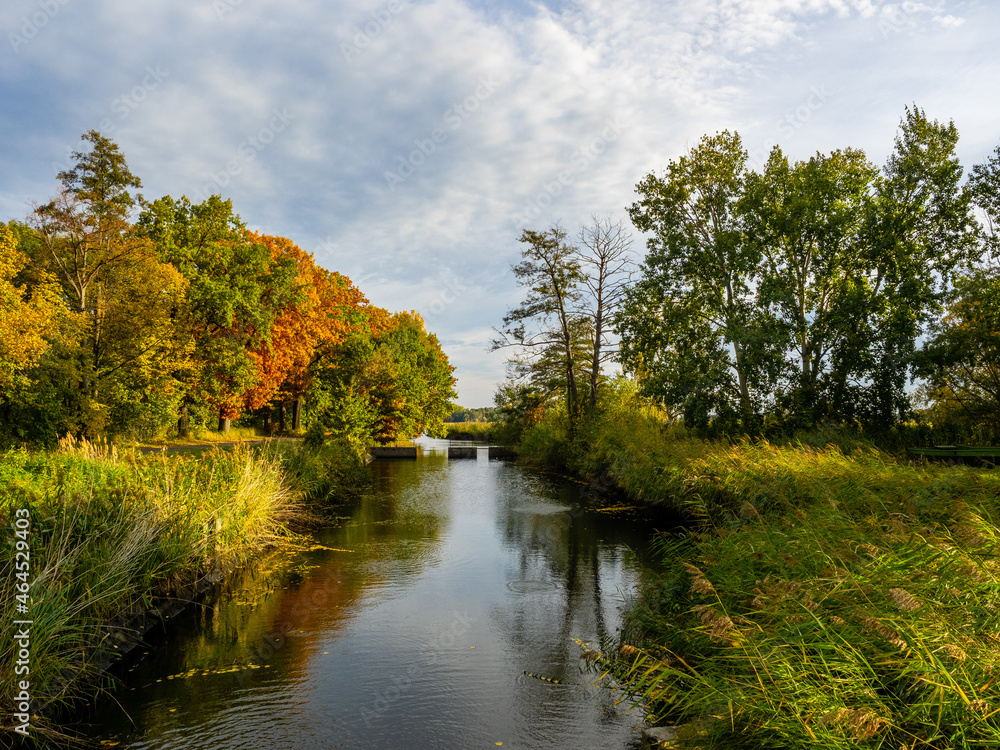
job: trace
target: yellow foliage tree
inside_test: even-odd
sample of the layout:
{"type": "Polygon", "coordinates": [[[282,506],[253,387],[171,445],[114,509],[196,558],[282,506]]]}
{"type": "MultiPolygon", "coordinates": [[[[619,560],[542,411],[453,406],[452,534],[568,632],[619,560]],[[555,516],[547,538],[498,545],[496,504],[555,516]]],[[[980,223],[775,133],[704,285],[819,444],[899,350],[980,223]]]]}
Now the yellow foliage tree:
{"type": "Polygon", "coordinates": [[[44,333],[51,330],[53,322],[61,307],[58,286],[51,277],[44,277],[30,293],[25,287],[15,284],[15,279],[28,262],[26,256],[18,250],[16,238],[6,224],[0,224],[0,395],[4,394],[14,386],[25,370],[37,365],[49,345],[44,333]]]}

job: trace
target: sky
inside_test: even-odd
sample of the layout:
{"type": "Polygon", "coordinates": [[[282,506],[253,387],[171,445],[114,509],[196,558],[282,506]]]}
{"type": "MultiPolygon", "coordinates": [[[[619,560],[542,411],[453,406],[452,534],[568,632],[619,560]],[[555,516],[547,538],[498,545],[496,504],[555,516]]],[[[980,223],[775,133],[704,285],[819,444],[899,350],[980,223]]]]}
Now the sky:
{"type": "MultiPolygon", "coordinates": [[[[81,135],[94,128],[118,143],[146,198],[223,195],[251,229],[290,238],[327,268],[347,275],[376,306],[420,312],[456,368],[458,403],[468,407],[488,406],[504,373],[505,352],[487,352],[493,326],[523,297],[509,268],[520,259],[522,230],[562,226],[572,238],[595,216],[626,221],[637,183],[718,130],[738,131],[757,169],[776,143],[794,160],[853,146],[881,166],[890,153],[905,106],[917,105],[931,118],[955,122],[960,134],[959,155],[967,170],[1000,146],[1000,2],[837,0],[383,0],[351,2],[328,0],[3,0],[0,17],[0,220],[25,219],[33,203],[51,199],[81,135]]],[[[642,259],[646,239],[633,229],[635,258],[642,259]]]]}

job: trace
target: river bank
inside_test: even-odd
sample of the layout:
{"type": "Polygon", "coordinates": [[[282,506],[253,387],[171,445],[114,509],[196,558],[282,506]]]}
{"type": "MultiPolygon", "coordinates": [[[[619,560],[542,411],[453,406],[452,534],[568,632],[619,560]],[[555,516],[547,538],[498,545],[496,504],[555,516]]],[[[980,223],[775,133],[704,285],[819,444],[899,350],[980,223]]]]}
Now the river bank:
{"type": "Polygon", "coordinates": [[[687,518],[687,530],[655,537],[665,572],[648,576],[619,636],[588,652],[588,658],[636,701],[644,701],[654,724],[701,723],[700,741],[726,748],[970,747],[999,742],[997,674],[1000,670],[1000,566],[995,562],[1000,551],[1000,475],[986,470],[909,462],[860,444],[773,445],[763,441],[732,444],[699,440],[670,427],[657,412],[626,394],[619,394],[570,441],[558,416],[526,430],[518,454],[530,461],[566,467],[570,471],[622,489],[634,501],[677,510],[687,518]]]}
{"type": "Polygon", "coordinates": [[[359,460],[333,448],[309,451],[297,445],[235,446],[230,450],[210,450],[202,454],[143,456],[137,451],[68,440],[54,453],[10,451],[0,457],[0,512],[10,530],[19,518],[21,537],[7,533],[3,541],[5,591],[21,593],[21,597],[5,596],[0,606],[4,620],[29,622],[27,673],[11,657],[0,664],[0,708],[7,717],[21,712],[13,702],[22,681],[29,682],[31,736],[55,744],[64,740],[54,721],[92,699],[106,685],[105,670],[156,624],[177,614],[232,571],[269,548],[304,548],[309,542],[302,534],[316,519],[307,497],[321,504],[349,488],[364,473],[359,460]],[[15,555],[22,547],[26,563],[14,566],[15,555]]]}

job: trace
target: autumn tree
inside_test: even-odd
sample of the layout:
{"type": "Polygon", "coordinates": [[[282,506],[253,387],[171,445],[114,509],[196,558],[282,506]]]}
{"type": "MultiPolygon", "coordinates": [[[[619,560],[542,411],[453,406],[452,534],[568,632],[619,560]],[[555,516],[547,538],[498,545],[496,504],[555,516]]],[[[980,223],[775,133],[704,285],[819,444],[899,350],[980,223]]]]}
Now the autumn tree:
{"type": "MultiPolygon", "coordinates": [[[[292,258],[274,257],[269,247],[248,235],[239,216],[233,212],[231,201],[214,195],[196,206],[183,196],[179,201],[167,196],[148,205],[138,220],[139,228],[158,248],[162,259],[172,264],[185,279],[187,287],[183,306],[176,310],[177,321],[189,335],[191,355],[186,365],[173,373],[186,389],[186,403],[207,402],[218,412],[220,429],[228,429],[229,421],[242,413],[248,392],[261,385],[262,373],[251,353],[270,343],[272,326],[279,311],[299,298],[301,291],[294,288],[296,265],[292,258]]],[[[186,429],[182,415],[181,430],[186,429]]]]}
{"type": "Polygon", "coordinates": [[[82,137],[91,147],[89,151],[73,153],[74,167],[58,174],[62,187],[56,199],[37,207],[31,216],[36,260],[60,281],[69,308],[80,315],[84,326],[70,379],[79,384],[79,429],[95,431],[122,431],[146,422],[152,429],[173,409],[177,394],[169,395],[170,372],[177,357],[183,357],[170,314],[183,292],[184,281],[170,265],[159,260],[155,247],[132,227],[131,216],[139,198],[131,193],[142,184],[130,170],[116,143],[92,130],[82,137]]]}
{"type": "Polygon", "coordinates": [[[9,398],[16,386],[26,381],[25,372],[37,365],[50,345],[47,335],[51,330],[61,307],[58,287],[52,279],[45,277],[31,291],[15,281],[27,264],[28,258],[18,250],[16,237],[7,224],[0,224],[0,402],[9,398]]]}
{"type": "Polygon", "coordinates": [[[356,311],[369,303],[348,278],[316,265],[313,257],[286,238],[249,233],[249,241],[269,247],[274,262],[292,261],[295,269],[295,277],[292,283],[294,294],[276,310],[269,338],[261,340],[248,351],[258,370],[258,382],[244,393],[244,406],[250,411],[275,401],[281,408],[288,402],[293,404],[292,429],[298,429],[302,400],[307,392],[313,375],[311,367],[326,347],[337,346],[359,322],[356,311]]]}

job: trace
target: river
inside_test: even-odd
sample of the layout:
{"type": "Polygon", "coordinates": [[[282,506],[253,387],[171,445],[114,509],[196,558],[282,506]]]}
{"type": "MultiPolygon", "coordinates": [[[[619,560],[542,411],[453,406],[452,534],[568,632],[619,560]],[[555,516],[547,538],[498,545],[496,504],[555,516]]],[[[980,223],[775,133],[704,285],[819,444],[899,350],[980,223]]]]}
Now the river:
{"type": "Polygon", "coordinates": [[[379,459],[371,464],[374,485],[359,500],[342,509],[336,523],[315,533],[318,548],[301,554],[273,556],[241,572],[205,604],[180,617],[144,658],[124,666],[122,688],[102,704],[89,735],[106,746],[134,749],[409,748],[443,750],[476,748],[610,750],[639,748],[640,710],[626,711],[609,690],[594,686],[596,675],[586,671],[575,639],[595,643],[618,627],[622,605],[639,580],[650,527],[617,514],[584,509],[579,485],[485,457],[448,461],[445,441],[424,440],[418,460],[379,459]]]}

